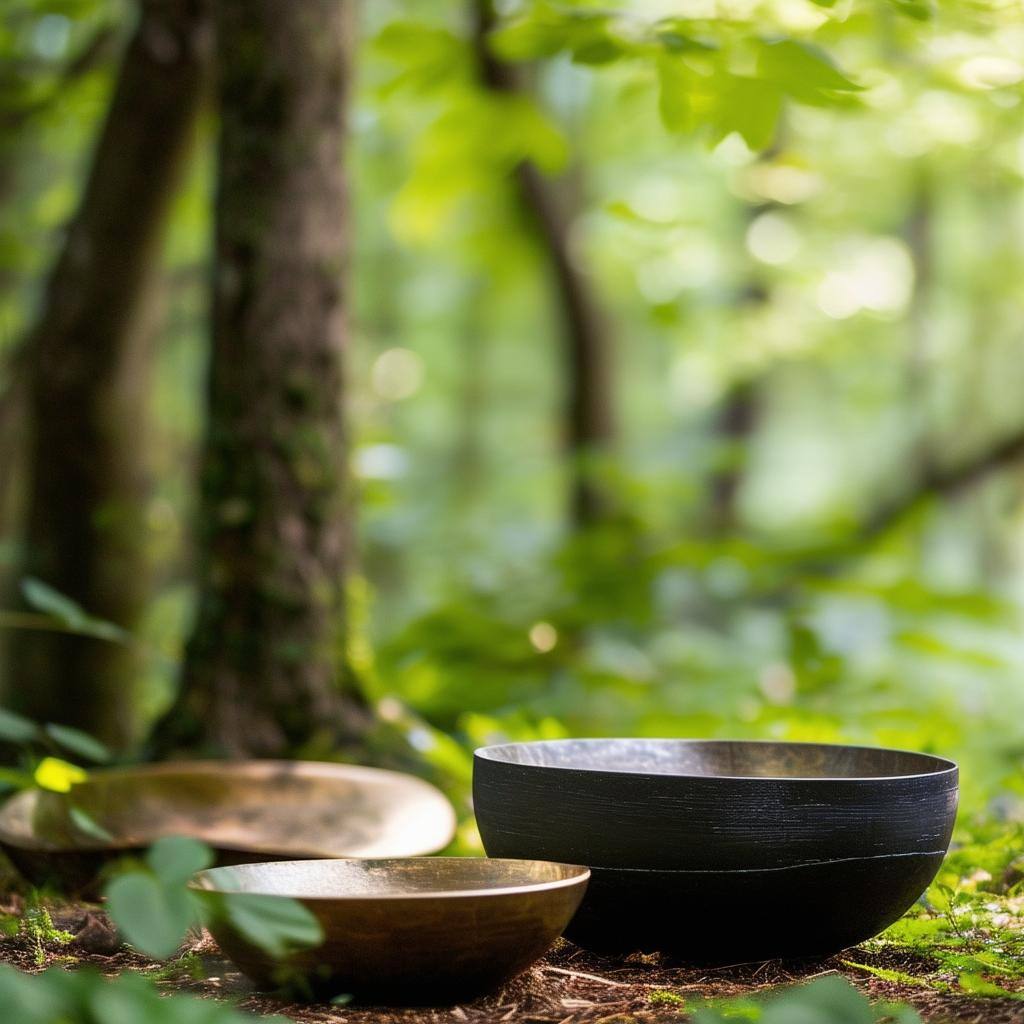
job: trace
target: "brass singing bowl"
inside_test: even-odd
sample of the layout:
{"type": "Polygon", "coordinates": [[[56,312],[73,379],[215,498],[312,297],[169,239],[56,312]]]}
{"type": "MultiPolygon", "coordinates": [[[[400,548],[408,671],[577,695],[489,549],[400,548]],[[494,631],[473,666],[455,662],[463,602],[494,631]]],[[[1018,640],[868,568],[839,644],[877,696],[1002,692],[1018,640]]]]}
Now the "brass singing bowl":
{"type": "Polygon", "coordinates": [[[227,762],[193,761],[96,770],[65,794],[30,789],[15,796],[0,808],[0,844],[14,864],[31,882],[80,891],[93,888],[103,867],[118,856],[143,850],[157,838],[172,835],[192,836],[213,847],[219,864],[287,858],[412,856],[437,851],[449,843],[455,830],[455,813],[443,793],[421,779],[394,771],[326,762],[252,760],[227,762]],[[83,818],[72,811],[81,811],[110,836],[107,840],[81,824],[83,818]]]}
{"type": "Polygon", "coordinates": [[[208,927],[225,954],[261,988],[274,988],[299,976],[314,993],[328,997],[345,994],[366,1002],[425,1005],[459,1002],[492,990],[542,956],[560,935],[580,905],[591,872],[582,866],[540,861],[442,857],[375,860],[298,861],[241,865],[200,871],[192,883],[195,887],[222,894],[245,893],[290,897],[303,903],[319,920],[326,938],[319,947],[294,953],[281,964],[240,936],[225,914],[216,915],[208,927]]]}

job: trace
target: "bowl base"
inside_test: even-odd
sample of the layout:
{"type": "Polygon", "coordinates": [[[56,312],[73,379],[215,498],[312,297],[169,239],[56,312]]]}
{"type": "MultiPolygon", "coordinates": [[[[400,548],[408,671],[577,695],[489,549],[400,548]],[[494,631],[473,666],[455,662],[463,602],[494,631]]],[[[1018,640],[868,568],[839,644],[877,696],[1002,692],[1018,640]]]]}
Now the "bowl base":
{"type": "Polygon", "coordinates": [[[595,868],[583,903],[563,935],[583,948],[601,953],[664,952],[698,965],[710,966],[776,959],[828,956],[878,934],[910,908],[931,881],[944,858],[941,853],[878,858],[863,858],[803,865],[787,869],[715,872],[655,871],[595,868]]]}

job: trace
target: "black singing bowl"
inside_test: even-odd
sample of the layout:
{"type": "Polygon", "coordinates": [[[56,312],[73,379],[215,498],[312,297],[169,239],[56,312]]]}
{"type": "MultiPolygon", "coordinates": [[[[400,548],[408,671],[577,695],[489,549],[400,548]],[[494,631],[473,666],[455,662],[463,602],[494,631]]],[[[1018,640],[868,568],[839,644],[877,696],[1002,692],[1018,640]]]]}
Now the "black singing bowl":
{"type": "Polygon", "coordinates": [[[376,860],[322,860],[241,865],[201,871],[192,883],[195,887],[224,894],[241,892],[296,898],[312,911],[321,924],[325,941],[317,947],[294,953],[282,964],[254,946],[234,928],[228,914],[215,916],[208,926],[224,952],[261,988],[302,978],[308,991],[325,996],[347,994],[364,1001],[392,1004],[445,1004],[483,994],[522,970],[548,950],[577,910],[590,873],[582,866],[535,861],[443,857],[376,860]]]}
{"type": "Polygon", "coordinates": [[[593,874],[586,898],[565,935],[576,943],[598,951],[660,950],[706,964],[829,954],[871,937],[899,918],[927,888],[946,854],[957,810],[958,768],[953,762],[934,756],[895,750],[799,743],[649,739],[591,739],[497,745],[476,750],[474,761],[474,806],[480,833],[489,856],[537,858],[589,864],[593,874]]]}

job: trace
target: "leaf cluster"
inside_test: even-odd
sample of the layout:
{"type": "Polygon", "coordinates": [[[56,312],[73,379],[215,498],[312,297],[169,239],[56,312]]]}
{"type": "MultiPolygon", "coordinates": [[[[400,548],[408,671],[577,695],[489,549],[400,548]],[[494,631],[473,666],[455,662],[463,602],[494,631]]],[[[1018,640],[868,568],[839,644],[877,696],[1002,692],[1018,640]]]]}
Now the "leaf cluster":
{"type": "MultiPolygon", "coordinates": [[[[247,1024],[255,1019],[221,1003],[183,995],[165,995],[143,976],[127,973],[109,979],[92,969],[68,971],[53,967],[38,975],[28,975],[6,965],[0,965],[0,1007],[8,1019],[23,1024],[132,1024],[144,1021],[148,1024],[247,1024]]],[[[287,1018],[277,1016],[261,1018],[268,1024],[287,1024],[287,1018]]]]}
{"type": "Polygon", "coordinates": [[[224,916],[243,938],[280,961],[296,950],[318,945],[323,939],[323,931],[313,914],[297,901],[282,897],[248,893],[212,893],[188,884],[193,874],[213,864],[213,852],[204,844],[190,837],[171,836],[160,839],[151,846],[141,863],[131,864],[117,874],[106,886],[105,893],[108,912],[130,943],[141,952],[158,959],[167,958],[179,948],[189,931],[210,918],[224,916]]]}

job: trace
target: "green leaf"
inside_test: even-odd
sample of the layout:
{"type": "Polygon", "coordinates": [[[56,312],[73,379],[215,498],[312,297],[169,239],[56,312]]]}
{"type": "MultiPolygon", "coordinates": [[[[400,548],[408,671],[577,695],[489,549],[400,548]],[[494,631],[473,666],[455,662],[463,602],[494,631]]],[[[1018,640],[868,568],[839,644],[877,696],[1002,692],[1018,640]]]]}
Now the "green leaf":
{"type": "Polygon", "coordinates": [[[183,885],[194,873],[210,866],[214,860],[213,851],[203,843],[193,838],[182,836],[172,836],[159,839],[153,843],[146,855],[146,862],[161,882],[168,886],[183,885]]]}
{"type": "Polygon", "coordinates": [[[908,973],[889,968],[875,966],[844,960],[843,964],[848,967],[859,970],[888,982],[895,984],[933,988],[937,986],[929,981],[908,973]]]}
{"type": "Polygon", "coordinates": [[[715,119],[716,138],[721,139],[736,131],[751,150],[758,151],[768,148],[774,140],[782,104],[782,94],[771,83],[730,75],[719,90],[719,104],[715,119]]]}
{"type": "MultiPolygon", "coordinates": [[[[150,979],[134,972],[127,972],[108,978],[89,968],[71,971],[61,968],[52,968],[37,975],[29,975],[5,965],[0,965],[0,1004],[9,1019],[17,1024],[145,1024],[253,1024],[255,1019],[228,1005],[187,995],[167,995],[158,990],[150,979]]],[[[259,1017],[261,1024],[291,1024],[285,1017],[259,1017]]]]}
{"type": "Polygon", "coordinates": [[[960,988],[965,992],[972,995],[988,997],[997,997],[1024,1000],[1024,993],[1010,991],[988,980],[978,973],[965,973],[960,975],[958,980],[960,988]]]}
{"type": "Polygon", "coordinates": [[[87,618],[83,609],[75,602],[47,584],[33,577],[27,577],[22,582],[21,587],[23,595],[28,604],[36,610],[49,614],[68,625],[87,618]]]}
{"type": "Polygon", "coordinates": [[[70,631],[74,633],[111,641],[124,642],[130,639],[130,634],[115,624],[90,616],[80,605],[42,581],[32,577],[28,577],[22,580],[21,589],[27,603],[37,611],[50,615],[70,631]]]}
{"type": "Polygon", "coordinates": [[[35,783],[33,775],[27,772],[16,769],[0,767],[0,787],[19,789],[31,788],[35,783]]]}
{"type": "Polygon", "coordinates": [[[43,728],[44,733],[55,742],[70,752],[88,761],[101,764],[108,763],[112,758],[112,752],[101,742],[83,731],[70,727],[53,723],[47,723],[43,728]]]}
{"type": "Polygon", "coordinates": [[[377,56],[397,66],[396,74],[380,89],[383,96],[391,96],[403,91],[416,95],[430,95],[461,76],[468,78],[469,72],[466,48],[461,40],[449,31],[434,26],[413,22],[393,22],[385,27],[373,40],[372,47],[377,56]]]}
{"type": "Polygon", "coordinates": [[[83,781],[88,777],[85,770],[75,765],[55,757],[45,757],[36,767],[33,774],[35,784],[41,788],[55,792],[64,793],[69,792],[72,786],[83,781]]]}
{"type": "Polygon", "coordinates": [[[655,37],[667,51],[674,54],[687,53],[707,53],[719,49],[719,44],[715,41],[704,37],[705,27],[688,19],[678,18],[668,18],[657,21],[654,32],[655,37]]]}
{"type": "Polygon", "coordinates": [[[36,723],[25,717],[0,707],[0,741],[19,744],[27,743],[37,738],[39,734],[39,728],[36,723]]]}
{"type": "Polygon", "coordinates": [[[195,907],[189,893],[182,887],[165,885],[155,875],[145,871],[131,871],[114,878],[105,891],[108,912],[125,936],[128,942],[145,954],[160,959],[170,956],[182,943],[188,930],[195,922],[195,907]]]}
{"type": "Polygon", "coordinates": [[[41,976],[31,976],[5,964],[0,964],[0,1002],[7,1020],[21,1024],[53,1024],[58,1021],[71,1020],[71,1004],[61,987],[49,986],[43,981],[52,973],[48,971],[41,976]]]}
{"type": "Polygon", "coordinates": [[[570,153],[565,138],[555,123],[528,96],[504,97],[494,105],[494,112],[500,117],[503,128],[503,138],[499,153],[505,151],[507,163],[513,166],[524,160],[530,160],[546,173],[554,173],[564,169],[570,153]]]}
{"type": "Polygon", "coordinates": [[[890,2],[900,14],[918,21],[930,21],[934,14],[934,6],[932,0],[890,0],[890,2]]]}
{"type": "Polygon", "coordinates": [[[836,974],[789,990],[768,1002],[761,1019],[761,1024],[874,1024],[874,1016],[869,1001],[848,981],[836,974]]]}
{"type": "Polygon", "coordinates": [[[523,61],[552,56],[566,48],[569,37],[569,28],[566,20],[553,17],[539,17],[535,15],[514,20],[493,31],[488,40],[490,48],[496,56],[509,61],[523,61]]]}
{"type": "Polygon", "coordinates": [[[611,27],[611,19],[606,15],[595,14],[588,17],[577,17],[572,24],[568,46],[574,63],[585,65],[605,65],[626,54],[626,50],[623,44],[613,33],[611,27]]]}
{"type": "Polygon", "coordinates": [[[98,985],[91,994],[89,1005],[94,1018],[107,1024],[134,1024],[148,1018],[155,1008],[152,1003],[153,991],[140,976],[123,975],[116,985],[98,985]]]}
{"type": "Polygon", "coordinates": [[[624,52],[623,47],[615,40],[608,37],[593,40],[573,49],[573,62],[582,65],[595,66],[607,64],[619,58],[624,52]]]}
{"type": "Polygon", "coordinates": [[[77,830],[85,836],[104,842],[110,842],[114,837],[89,814],[81,808],[72,805],[69,809],[69,817],[77,830]]]}
{"type": "Polygon", "coordinates": [[[324,935],[321,925],[311,911],[298,901],[282,897],[249,893],[230,893],[223,896],[223,908],[230,923],[249,941],[277,959],[282,959],[293,951],[317,946],[323,941],[324,935]]]}
{"type": "Polygon", "coordinates": [[[710,128],[712,141],[716,143],[736,131],[753,151],[767,148],[774,139],[782,103],[782,91],[771,82],[730,74],[721,70],[698,71],[683,59],[663,55],[658,62],[660,91],[659,106],[663,122],[670,131],[691,133],[703,127],[710,128]]]}
{"type": "Polygon", "coordinates": [[[859,91],[860,87],[837,68],[826,53],[805,43],[785,39],[774,41],[762,41],[757,60],[758,77],[773,84],[783,92],[802,102],[814,105],[831,104],[843,101],[841,96],[859,91]]]}
{"type": "Polygon", "coordinates": [[[667,56],[659,58],[657,64],[659,87],[659,109],[663,123],[669,131],[684,133],[693,132],[714,106],[708,84],[684,62],[676,58],[667,56]]]}

